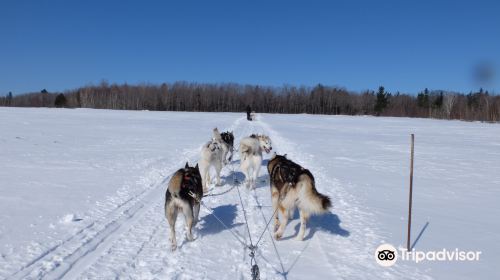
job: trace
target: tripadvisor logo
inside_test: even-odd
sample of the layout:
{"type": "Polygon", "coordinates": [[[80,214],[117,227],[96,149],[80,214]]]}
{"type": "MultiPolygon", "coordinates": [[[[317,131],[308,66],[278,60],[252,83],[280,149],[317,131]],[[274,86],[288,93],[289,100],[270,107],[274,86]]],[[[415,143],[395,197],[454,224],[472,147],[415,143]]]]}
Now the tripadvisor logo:
{"type": "Polygon", "coordinates": [[[387,267],[394,265],[396,262],[398,257],[396,248],[389,244],[382,244],[376,249],[375,254],[375,259],[378,264],[382,266],[387,267]]]}
{"type": "Polygon", "coordinates": [[[375,251],[375,259],[378,264],[385,267],[389,267],[395,264],[398,259],[398,254],[402,261],[409,261],[417,263],[425,261],[479,261],[482,251],[463,251],[458,249],[450,250],[444,249],[437,251],[414,251],[416,250],[409,251],[404,248],[399,248],[399,254],[397,249],[390,244],[381,244],[375,251]]]}

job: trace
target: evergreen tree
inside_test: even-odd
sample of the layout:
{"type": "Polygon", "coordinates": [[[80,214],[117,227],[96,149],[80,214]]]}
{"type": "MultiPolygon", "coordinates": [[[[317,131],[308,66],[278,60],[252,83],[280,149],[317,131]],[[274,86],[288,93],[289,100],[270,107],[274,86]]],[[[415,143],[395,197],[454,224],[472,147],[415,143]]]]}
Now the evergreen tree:
{"type": "Polygon", "coordinates": [[[40,93],[41,93],[41,101],[42,105],[40,106],[45,107],[49,107],[50,105],[48,99],[49,99],[48,96],[48,91],[46,89],[42,89],[40,93]]]}
{"type": "Polygon", "coordinates": [[[55,99],[54,105],[58,108],[67,107],[67,100],[64,94],[60,93],[55,99]]]}
{"type": "Polygon", "coordinates": [[[426,87],[424,91],[424,92],[419,93],[417,97],[417,102],[419,107],[428,108],[429,106],[429,91],[426,87]]]}
{"type": "Polygon", "coordinates": [[[13,95],[12,92],[9,92],[6,97],[6,104],[7,106],[11,106],[12,104],[13,95]]]}
{"type": "Polygon", "coordinates": [[[434,107],[440,109],[442,107],[443,103],[444,96],[443,95],[443,91],[441,91],[439,95],[438,95],[434,101],[434,107]]]}
{"type": "Polygon", "coordinates": [[[374,110],[377,116],[386,108],[389,102],[390,94],[390,93],[385,92],[385,88],[382,86],[380,86],[376,96],[376,100],[374,108],[374,110]]]}

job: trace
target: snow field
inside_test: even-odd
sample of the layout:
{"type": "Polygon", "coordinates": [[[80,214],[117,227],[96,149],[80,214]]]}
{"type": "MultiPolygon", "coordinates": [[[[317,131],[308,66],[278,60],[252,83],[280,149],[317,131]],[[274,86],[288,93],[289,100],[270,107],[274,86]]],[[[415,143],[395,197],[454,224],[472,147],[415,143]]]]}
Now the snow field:
{"type": "MultiPolygon", "coordinates": [[[[0,239],[3,244],[0,261],[0,276],[12,279],[250,279],[250,253],[202,206],[193,242],[185,241],[184,218],[180,215],[176,226],[178,249],[171,253],[168,240],[169,232],[163,209],[166,182],[174,171],[183,166],[186,160],[193,164],[198,160],[201,145],[210,139],[211,129],[216,126],[222,131],[234,130],[236,147],[240,139],[253,133],[269,134],[273,142],[273,149],[311,170],[315,177],[318,191],[331,197],[333,206],[329,214],[311,217],[304,242],[293,239],[298,231],[298,212],[289,223],[281,241],[272,240],[272,222],[259,244],[257,257],[262,279],[423,279],[451,277],[467,279],[473,272],[480,278],[495,275],[491,265],[499,259],[491,253],[499,248],[494,241],[500,236],[493,230],[499,226],[492,219],[500,211],[493,206],[498,202],[500,176],[495,171],[499,164],[498,126],[487,124],[384,118],[261,114],[256,121],[247,122],[243,114],[209,113],[139,112],[77,109],[72,110],[1,108],[0,175],[4,179],[0,185],[1,214],[0,239]],[[414,239],[425,222],[431,222],[416,246],[420,249],[460,246],[484,250],[484,259],[476,264],[450,263],[445,264],[400,262],[390,268],[381,267],[373,260],[374,249],[383,242],[402,247],[405,236],[408,158],[407,152],[408,136],[412,132],[417,134],[415,185],[414,239]],[[483,240],[470,236],[483,232],[483,240]],[[461,234],[449,234],[459,229],[461,234]],[[467,209],[470,213],[457,215],[467,209]]],[[[223,185],[211,188],[214,195],[204,198],[204,203],[248,244],[249,239],[243,214],[245,208],[252,240],[256,242],[272,212],[267,172],[264,161],[256,189],[250,190],[240,186],[243,208],[236,188],[231,189],[234,177],[241,183],[244,179],[239,169],[239,156],[236,152],[232,163],[222,170],[223,185]]]]}

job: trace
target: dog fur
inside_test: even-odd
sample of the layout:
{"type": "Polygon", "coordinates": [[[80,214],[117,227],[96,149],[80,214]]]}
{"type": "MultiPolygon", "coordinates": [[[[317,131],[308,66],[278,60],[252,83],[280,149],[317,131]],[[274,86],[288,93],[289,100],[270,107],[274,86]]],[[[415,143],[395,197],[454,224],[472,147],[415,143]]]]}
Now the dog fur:
{"type": "Polygon", "coordinates": [[[239,148],[240,154],[240,165],[241,169],[245,176],[246,180],[246,186],[254,188],[260,169],[262,162],[262,150],[269,154],[272,149],[272,145],[271,140],[268,136],[264,135],[256,135],[254,134],[249,137],[246,137],[241,140],[239,148]]]}
{"type": "Polygon", "coordinates": [[[299,210],[300,218],[300,228],[296,238],[298,240],[303,240],[307,221],[311,215],[325,213],[331,206],[330,198],[316,191],[314,178],[310,171],[304,168],[283,156],[274,154],[268,163],[267,167],[270,178],[270,182],[273,210],[276,212],[275,217],[275,231],[274,236],[276,240],[281,238],[287,225],[290,214],[292,214],[296,206],[299,210]],[[283,219],[280,223],[279,215],[277,208],[282,215],[283,219]]]}
{"type": "Polygon", "coordinates": [[[228,152],[225,156],[224,154],[224,159],[227,159],[230,163],[232,160],[232,159],[234,151],[234,135],[232,131],[226,131],[228,132],[223,132],[220,134],[223,141],[224,142],[226,143],[229,149],[228,148],[228,152]],[[229,154],[229,158],[227,158],[227,154],[229,154]]]}
{"type": "Polygon", "coordinates": [[[188,163],[186,163],[185,167],[175,172],[169,182],[165,197],[165,206],[164,204],[165,215],[168,221],[170,228],[170,235],[171,249],[175,250],[177,246],[175,230],[175,225],[178,212],[181,211],[185,217],[187,230],[187,240],[191,241],[193,240],[192,229],[198,220],[200,205],[199,201],[203,197],[202,182],[199,170],[198,164],[194,167],[189,167],[188,163]],[[199,200],[195,199],[188,193],[193,192],[199,200]]]}
{"type": "Polygon", "coordinates": [[[207,193],[209,185],[211,181],[210,176],[210,171],[211,167],[214,167],[216,172],[217,185],[221,185],[220,179],[220,175],[223,165],[223,156],[224,150],[223,146],[219,140],[215,138],[203,145],[201,152],[201,156],[198,163],[200,168],[201,179],[202,178],[203,191],[207,193]]]}
{"type": "Polygon", "coordinates": [[[221,155],[223,164],[226,165],[232,160],[233,150],[234,137],[232,133],[233,132],[226,132],[220,133],[218,129],[214,127],[213,132],[213,139],[218,142],[222,149],[222,153],[221,155]],[[229,160],[227,157],[229,153],[230,155],[229,160]]]}

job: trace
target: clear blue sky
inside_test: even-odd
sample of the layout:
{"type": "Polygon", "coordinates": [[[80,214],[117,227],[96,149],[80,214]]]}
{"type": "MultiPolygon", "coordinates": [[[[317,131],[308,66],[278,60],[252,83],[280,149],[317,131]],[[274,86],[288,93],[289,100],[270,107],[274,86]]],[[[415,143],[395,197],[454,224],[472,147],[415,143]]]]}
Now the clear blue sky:
{"type": "Polygon", "coordinates": [[[345,87],[350,90],[374,89],[383,84],[388,90],[415,93],[424,88],[454,90],[467,92],[480,86],[498,93],[500,89],[500,78],[498,73],[493,81],[481,83],[474,79],[473,70],[481,63],[498,70],[500,65],[500,1],[390,1],[384,0],[374,1],[206,1],[44,1],[2,0],[0,4],[0,96],[10,91],[16,94],[44,89],[51,91],[60,91],[106,80],[110,83],[160,83],[180,80],[202,82],[231,82],[270,85],[314,85],[318,83],[345,87]]]}

